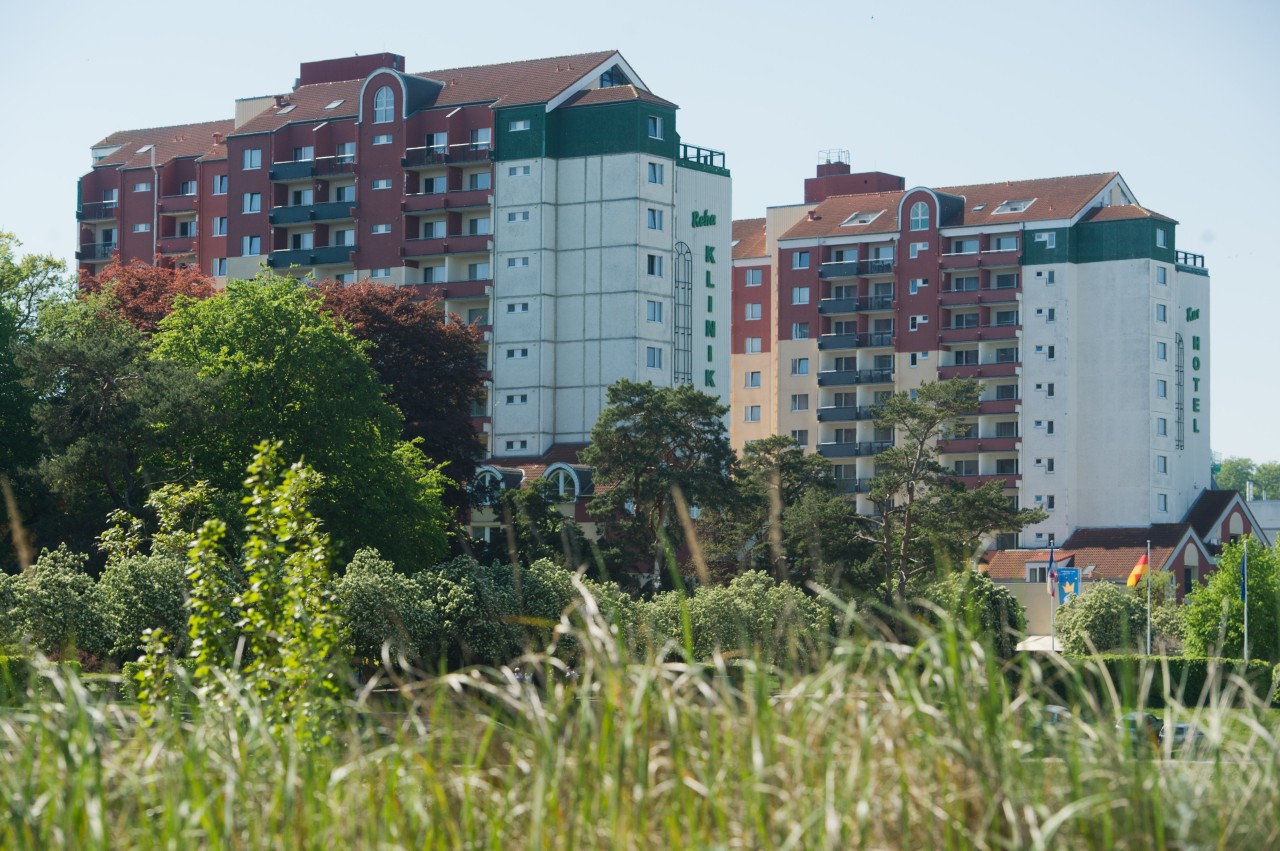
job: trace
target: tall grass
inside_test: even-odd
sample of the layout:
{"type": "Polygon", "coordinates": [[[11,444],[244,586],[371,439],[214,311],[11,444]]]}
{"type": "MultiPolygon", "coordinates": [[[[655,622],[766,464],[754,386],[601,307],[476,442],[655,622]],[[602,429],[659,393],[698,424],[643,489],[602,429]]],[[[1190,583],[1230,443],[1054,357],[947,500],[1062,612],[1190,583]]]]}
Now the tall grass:
{"type": "Polygon", "coordinates": [[[1194,720],[1209,735],[1210,748],[1192,758],[1119,741],[1114,722],[1123,709],[1112,693],[1073,693],[1073,719],[1059,729],[1036,730],[1051,679],[1073,679],[1051,659],[1003,664],[957,626],[925,633],[915,645],[900,644],[859,620],[806,671],[782,672],[741,659],[709,665],[631,661],[589,600],[562,624],[584,647],[574,678],[550,655],[521,660],[541,685],[508,669],[469,671],[354,691],[330,744],[274,734],[258,698],[228,682],[229,703],[220,707],[186,705],[143,725],[135,708],[92,693],[74,675],[46,665],[35,674],[42,695],[0,715],[0,847],[9,848],[721,848],[1267,848],[1280,842],[1280,754],[1267,705],[1229,681],[1190,707],[1169,699],[1170,720],[1194,720]]]}

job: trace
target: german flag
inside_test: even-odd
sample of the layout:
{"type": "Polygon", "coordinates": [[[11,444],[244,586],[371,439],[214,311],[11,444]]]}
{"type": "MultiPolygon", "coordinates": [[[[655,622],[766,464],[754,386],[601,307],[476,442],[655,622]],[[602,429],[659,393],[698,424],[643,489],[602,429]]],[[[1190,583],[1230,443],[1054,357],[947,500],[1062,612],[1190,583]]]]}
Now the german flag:
{"type": "Polygon", "coordinates": [[[1140,558],[1128,577],[1127,586],[1131,587],[1136,586],[1141,579],[1147,576],[1149,568],[1148,556],[1144,553],[1140,558]]]}

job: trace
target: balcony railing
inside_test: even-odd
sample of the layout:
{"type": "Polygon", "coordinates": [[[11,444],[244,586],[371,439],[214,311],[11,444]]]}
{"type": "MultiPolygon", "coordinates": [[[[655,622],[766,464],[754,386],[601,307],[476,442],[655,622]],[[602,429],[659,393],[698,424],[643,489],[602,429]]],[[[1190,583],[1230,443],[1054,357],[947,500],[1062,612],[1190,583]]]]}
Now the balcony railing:
{"type": "Polygon", "coordinates": [[[316,176],[326,177],[336,175],[353,173],[356,165],[354,155],[342,155],[336,156],[318,157],[314,163],[314,171],[316,176]]]}
{"type": "Polygon", "coordinates": [[[114,242],[108,243],[93,243],[83,244],[80,250],[76,252],[76,259],[82,261],[94,261],[109,260],[118,249],[118,244],[114,242]]]}
{"type": "Polygon", "coordinates": [[[842,298],[824,298],[819,301],[819,315],[831,315],[864,311],[888,310],[892,308],[894,299],[892,295],[873,295],[864,297],[842,298]]]}
{"type": "Polygon", "coordinates": [[[118,209],[118,201],[99,201],[83,203],[77,213],[77,219],[81,221],[88,221],[112,219],[116,218],[118,209]]]}
{"type": "Polygon", "coordinates": [[[1017,375],[1021,361],[997,361],[978,364],[949,364],[939,367],[939,379],[964,378],[980,378],[1009,377],[1017,375]]]}
{"type": "Polygon", "coordinates": [[[723,171],[727,169],[725,156],[723,152],[694,145],[681,143],[680,148],[680,159],[687,163],[691,163],[709,168],[723,171]]]}
{"type": "Polygon", "coordinates": [[[304,161],[290,161],[273,163],[269,170],[269,180],[274,181],[291,181],[314,177],[316,170],[316,164],[314,160],[306,160],[304,161]]]}
{"type": "Polygon", "coordinates": [[[823,387],[848,386],[871,383],[892,383],[894,371],[891,367],[881,369],[849,370],[839,370],[823,371],[818,373],[818,386],[823,387]]]}
{"type": "Polygon", "coordinates": [[[266,262],[270,268],[287,268],[291,266],[306,267],[349,263],[356,246],[348,245],[301,249],[271,251],[266,262]]]}
{"type": "Polygon", "coordinates": [[[867,406],[830,406],[818,408],[818,422],[843,422],[862,421],[874,419],[880,406],[874,405],[867,406]]]}
{"type": "Polygon", "coordinates": [[[890,439],[883,441],[841,442],[820,443],[817,447],[818,453],[827,458],[868,457],[879,453],[889,448],[894,444],[890,439]]]}
{"type": "Polygon", "coordinates": [[[490,235],[451,235],[441,238],[415,239],[406,239],[401,250],[401,257],[413,257],[452,253],[474,253],[487,251],[490,235]]]}
{"type": "Polygon", "coordinates": [[[401,208],[406,212],[422,212],[448,208],[456,209],[488,207],[491,190],[487,189],[466,190],[453,190],[441,193],[412,193],[405,195],[401,208]]]}
{"type": "Polygon", "coordinates": [[[861,478],[857,479],[834,479],[835,490],[839,493],[846,494],[870,493],[871,479],[867,478],[861,478]]]}
{"type": "Polygon", "coordinates": [[[407,149],[401,163],[403,168],[417,168],[454,163],[487,161],[491,159],[492,149],[490,145],[473,145],[469,143],[460,143],[443,148],[438,146],[426,146],[407,149]]]}
{"type": "Polygon", "coordinates": [[[195,210],[196,195],[192,194],[161,196],[158,203],[158,211],[163,214],[177,214],[191,212],[195,210]]]}
{"type": "Polygon", "coordinates": [[[892,273],[894,265],[894,259],[873,258],[860,260],[840,261],[824,263],[819,266],[819,278],[824,279],[887,274],[892,273]]]}
{"type": "Polygon", "coordinates": [[[831,350],[891,346],[893,342],[893,332],[873,332],[871,333],[836,334],[820,335],[818,344],[820,350],[831,350]]]}
{"type": "Polygon", "coordinates": [[[354,201],[337,201],[313,204],[276,207],[269,211],[269,223],[274,226],[309,222],[330,221],[353,218],[354,201]]]}
{"type": "Polygon", "coordinates": [[[193,235],[182,236],[161,237],[157,242],[157,249],[160,254],[167,255],[177,255],[194,253],[196,249],[196,239],[193,235]]]}

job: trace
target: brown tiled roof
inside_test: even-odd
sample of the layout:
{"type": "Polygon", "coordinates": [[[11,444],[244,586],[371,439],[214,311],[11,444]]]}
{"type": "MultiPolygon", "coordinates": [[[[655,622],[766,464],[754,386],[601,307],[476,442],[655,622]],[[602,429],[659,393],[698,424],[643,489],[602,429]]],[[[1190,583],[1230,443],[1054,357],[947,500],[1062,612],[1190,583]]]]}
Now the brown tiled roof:
{"type": "Polygon", "coordinates": [[[1239,495],[1235,490],[1207,489],[1202,491],[1188,511],[1184,519],[1202,540],[1211,535],[1230,505],[1239,495]]]}
{"type": "Polygon", "coordinates": [[[221,143],[211,147],[209,151],[197,159],[197,162],[207,162],[227,159],[227,149],[225,143],[221,143]]]}
{"type": "MultiPolygon", "coordinates": [[[[1091,565],[1095,567],[1090,580],[1125,581],[1140,557],[1146,553],[1147,540],[1151,545],[1151,563],[1157,571],[1162,569],[1175,554],[1179,545],[1190,529],[1189,523],[1156,524],[1149,527],[1087,528],[1078,529],[1054,553],[1055,564],[1075,566],[1083,573],[1091,565]]],[[[1001,550],[988,555],[985,570],[993,580],[1024,580],[1028,563],[1048,563],[1049,550],[1001,550]]]]}
{"type": "MultiPolygon", "coordinates": [[[[437,81],[443,85],[431,105],[435,107],[476,103],[490,103],[506,106],[550,101],[592,69],[618,53],[614,50],[540,59],[433,71],[407,75],[437,81]]],[[[272,107],[239,128],[238,133],[251,133],[271,131],[290,123],[358,115],[358,95],[364,82],[364,77],[354,80],[301,86],[285,96],[285,104],[272,107]],[[325,105],[340,99],[345,103],[332,110],[324,110],[325,105]],[[291,104],[295,108],[281,115],[280,110],[291,104]]],[[[646,98],[666,103],[646,93],[646,98]]]]}
{"type": "Polygon", "coordinates": [[[1096,207],[1090,210],[1080,219],[1084,222],[1097,222],[1126,220],[1142,218],[1153,218],[1176,224],[1177,222],[1171,218],[1147,209],[1137,204],[1096,207]]]}
{"type": "MultiPolygon", "coordinates": [[[[1031,562],[1048,562],[1049,550],[1000,550],[988,554],[983,570],[994,580],[1026,580],[1026,563],[1031,562]]],[[[1059,551],[1055,555],[1055,563],[1064,561],[1064,554],[1059,551]]]]}
{"type": "Polygon", "coordinates": [[[96,163],[95,167],[138,168],[151,165],[151,151],[138,153],[139,149],[147,145],[155,145],[155,163],[162,164],[176,157],[197,156],[207,153],[214,147],[214,133],[229,134],[234,128],[234,119],[216,121],[113,133],[94,146],[121,145],[120,149],[96,163]]]}
{"type": "MultiPolygon", "coordinates": [[[[964,199],[956,213],[942,223],[944,227],[978,226],[988,224],[1006,224],[1070,218],[1078,214],[1119,173],[1110,173],[934,188],[935,192],[964,199]],[[1021,213],[994,213],[995,209],[1005,201],[1036,199],[1021,213]]],[[[783,235],[783,239],[898,232],[898,205],[906,192],[895,191],[831,197],[819,204],[810,217],[801,220],[783,235]],[[880,212],[879,216],[867,225],[841,226],[854,213],[880,212]]]]}
{"type": "Polygon", "coordinates": [[[563,107],[586,106],[635,100],[676,108],[676,105],[651,93],[629,84],[604,88],[586,89],[572,96],[564,102],[563,107]]]}
{"type": "Polygon", "coordinates": [[[541,476],[552,464],[563,463],[576,466],[580,465],[579,454],[589,444],[583,443],[555,444],[543,455],[512,458],[507,457],[492,460],[491,465],[499,468],[520,469],[525,473],[524,481],[528,482],[541,476]]]}
{"type": "Polygon", "coordinates": [[[755,258],[764,257],[766,253],[766,218],[761,218],[733,220],[732,224],[732,259],[755,258]]]}

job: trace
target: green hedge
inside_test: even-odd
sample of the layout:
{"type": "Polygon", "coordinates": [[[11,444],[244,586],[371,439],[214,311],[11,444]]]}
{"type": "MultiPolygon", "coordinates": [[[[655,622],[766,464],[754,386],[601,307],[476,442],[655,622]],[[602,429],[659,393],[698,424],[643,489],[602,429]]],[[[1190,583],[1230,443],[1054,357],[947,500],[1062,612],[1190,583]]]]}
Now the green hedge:
{"type": "Polygon", "coordinates": [[[25,658],[17,656],[0,656],[0,705],[11,705],[24,702],[27,696],[27,689],[30,679],[30,665],[25,658]]]}
{"type": "Polygon", "coordinates": [[[1109,690],[1099,668],[1099,662],[1114,686],[1122,707],[1142,706],[1155,708],[1164,707],[1166,691],[1184,705],[1195,705],[1207,698],[1206,684],[1213,690],[1225,690],[1232,675],[1242,677],[1258,699],[1267,699],[1272,692],[1272,683],[1277,674],[1266,660],[1252,660],[1246,665],[1243,660],[1148,656],[1139,654],[1105,654],[1100,656],[1064,656],[1073,666],[1074,678],[1059,673],[1049,679],[1050,687],[1067,703],[1073,703],[1072,697],[1078,687],[1096,696],[1102,704],[1107,702],[1109,690]]]}

